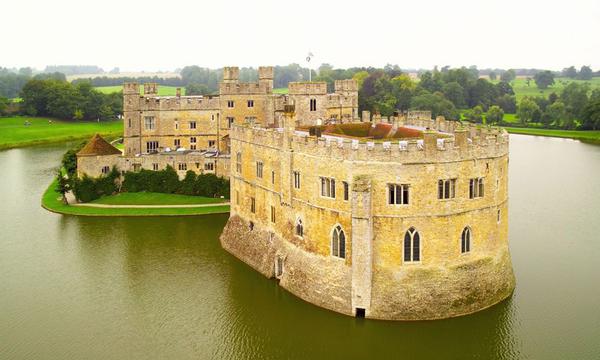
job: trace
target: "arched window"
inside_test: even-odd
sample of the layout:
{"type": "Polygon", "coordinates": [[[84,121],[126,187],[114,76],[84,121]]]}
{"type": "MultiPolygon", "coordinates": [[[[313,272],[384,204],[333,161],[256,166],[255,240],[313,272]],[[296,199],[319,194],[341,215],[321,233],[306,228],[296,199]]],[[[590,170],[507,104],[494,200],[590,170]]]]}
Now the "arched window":
{"type": "Polygon", "coordinates": [[[337,225],[334,229],[332,235],[331,251],[333,256],[339,257],[341,258],[345,258],[345,234],[340,225],[337,225]]]}
{"type": "Polygon", "coordinates": [[[301,219],[299,217],[296,222],[295,232],[297,236],[303,237],[303,224],[301,219]]]}
{"type": "Polygon", "coordinates": [[[465,227],[462,232],[461,237],[461,253],[465,253],[470,252],[471,235],[471,231],[469,227],[465,227]]]}
{"type": "Polygon", "coordinates": [[[417,230],[413,226],[405,233],[404,242],[404,262],[416,262],[420,261],[420,236],[417,230]]]}

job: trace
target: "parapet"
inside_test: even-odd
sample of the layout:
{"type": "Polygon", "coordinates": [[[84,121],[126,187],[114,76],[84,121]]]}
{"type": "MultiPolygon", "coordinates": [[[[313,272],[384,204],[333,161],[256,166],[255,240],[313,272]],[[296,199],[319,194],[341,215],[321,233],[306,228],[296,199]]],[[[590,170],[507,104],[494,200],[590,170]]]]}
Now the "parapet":
{"type": "Polygon", "coordinates": [[[344,80],[335,80],[334,84],[335,90],[336,93],[353,92],[357,92],[358,90],[358,84],[356,80],[352,79],[346,79],[344,80]]]}
{"type": "Polygon", "coordinates": [[[144,86],[144,95],[158,95],[158,84],[156,83],[145,83],[144,86]]]}
{"type": "Polygon", "coordinates": [[[259,80],[270,80],[274,79],[274,68],[271,66],[262,66],[258,68],[258,72],[259,80]]]}
{"type": "Polygon", "coordinates": [[[223,70],[223,82],[238,82],[239,80],[239,68],[237,67],[224,67],[223,70]]]}
{"type": "Polygon", "coordinates": [[[139,95],[139,84],[136,82],[125,82],[123,85],[123,94],[126,95],[139,95]]]}
{"type": "Polygon", "coordinates": [[[289,95],[327,95],[327,82],[290,82],[288,85],[288,91],[289,95]]]}

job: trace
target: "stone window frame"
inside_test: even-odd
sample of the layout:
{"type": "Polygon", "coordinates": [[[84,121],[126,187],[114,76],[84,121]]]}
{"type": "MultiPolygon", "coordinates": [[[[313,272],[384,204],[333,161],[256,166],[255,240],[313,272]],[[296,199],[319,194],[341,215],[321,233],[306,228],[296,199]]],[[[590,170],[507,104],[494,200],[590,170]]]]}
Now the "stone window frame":
{"type": "Polygon", "coordinates": [[[155,130],[156,128],[156,121],[155,116],[144,116],[144,129],[147,130],[155,130]]]}
{"type": "Polygon", "coordinates": [[[471,253],[473,238],[473,232],[470,226],[466,225],[463,229],[461,233],[460,240],[460,247],[461,255],[467,255],[471,253]]]}
{"type": "Polygon", "coordinates": [[[210,148],[215,146],[216,142],[215,140],[208,140],[208,147],[210,148]]]}
{"type": "Polygon", "coordinates": [[[241,174],[242,172],[242,154],[241,152],[237,152],[236,155],[236,171],[241,174]]]}
{"type": "Polygon", "coordinates": [[[249,108],[253,108],[254,106],[254,100],[252,99],[248,99],[247,102],[247,107],[249,108]]]}
{"type": "Polygon", "coordinates": [[[439,179],[437,183],[438,200],[448,200],[455,199],[456,195],[456,182],[457,178],[447,178],[445,179],[439,179]]]}
{"type": "Polygon", "coordinates": [[[350,194],[349,182],[345,181],[342,181],[343,189],[343,200],[345,201],[349,201],[349,192],[350,194]]]}
{"type": "Polygon", "coordinates": [[[256,162],[256,177],[262,179],[263,177],[264,164],[262,161],[258,160],[256,162]]]}
{"type": "Polygon", "coordinates": [[[181,140],[179,139],[174,139],[174,147],[177,148],[181,147],[181,140]]]}
{"type": "Polygon", "coordinates": [[[422,252],[423,244],[422,237],[419,231],[414,226],[410,226],[404,233],[402,240],[402,263],[407,265],[416,264],[420,264],[422,261],[422,252]],[[407,247],[406,245],[407,235],[410,235],[410,247],[409,245],[410,253],[410,258],[408,261],[406,258],[406,251],[407,247]],[[418,245],[418,260],[414,260],[414,244],[415,236],[417,237],[418,245]]]}
{"type": "Polygon", "coordinates": [[[484,183],[484,177],[475,177],[477,178],[473,178],[469,179],[469,199],[476,199],[483,198],[485,194],[484,183]]]}
{"type": "Polygon", "coordinates": [[[187,163],[183,162],[179,162],[178,165],[178,170],[181,171],[187,171],[187,163]]]}
{"type": "Polygon", "coordinates": [[[252,214],[256,214],[256,201],[255,197],[251,197],[250,200],[250,211],[252,214]]]}
{"type": "Polygon", "coordinates": [[[108,175],[110,172],[110,166],[106,165],[101,168],[101,174],[104,175],[108,175]]]}
{"type": "Polygon", "coordinates": [[[410,205],[410,191],[411,185],[406,183],[400,183],[402,184],[394,183],[388,183],[386,187],[387,189],[387,204],[394,206],[405,206],[410,205]],[[400,193],[400,202],[397,202],[398,198],[398,193],[400,193]],[[394,195],[392,198],[392,187],[394,195]]]}
{"type": "Polygon", "coordinates": [[[191,138],[190,136],[190,144],[193,144],[197,143],[197,138],[196,136],[192,136],[191,138]]]}
{"type": "Polygon", "coordinates": [[[195,121],[190,121],[189,124],[189,128],[192,129],[197,129],[197,122],[195,121]]]}
{"type": "Polygon", "coordinates": [[[294,235],[302,239],[304,238],[304,224],[301,216],[297,216],[296,219],[294,226],[294,235]]]}
{"type": "Polygon", "coordinates": [[[159,169],[159,165],[158,163],[154,163],[152,164],[153,168],[153,171],[158,171],[159,169]]]}
{"type": "Polygon", "coordinates": [[[235,117],[229,116],[230,117],[226,117],[227,123],[227,128],[230,129],[231,129],[235,121],[235,117]]]}
{"type": "Polygon", "coordinates": [[[227,107],[229,108],[233,108],[235,107],[235,103],[234,100],[227,100],[227,107]]]}
{"type": "Polygon", "coordinates": [[[276,211],[275,206],[271,205],[270,208],[270,219],[271,223],[276,223],[276,211]]]}
{"type": "Polygon", "coordinates": [[[317,99],[315,98],[311,98],[309,101],[309,109],[312,113],[313,112],[317,111],[317,99]]]}
{"type": "Polygon", "coordinates": [[[155,140],[149,140],[151,141],[146,141],[146,152],[149,153],[153,153],[158,152],[159,146],[159,141],[155,140]]]}
{"type": "Polygon", "coordinates": [[[294,181],[294,188],[297,189],[301,189],[301,173],[298,171],[293,171],[294,181]]]}
{"type": "Polygon", "coordinates": [[[323,198],[331,199],[335,199],[336,197],[336,192],[335,179],[330,177],[321,176],[319,177],[320,181],[320,196],[323,198]]]}
{"type": "Polygon", "coordinates": [[[214,171],[214,162],[209,161],[204,163],[204,170],[207,171],[214,171]]]}
{"type": "Polygon", "coordinates": [[[336,223],[333,227],[330,233],[330,255],[335,258],[342,260],[346,260],[347,250],[347,238],[346,233],[340,223],[336,223]]]}

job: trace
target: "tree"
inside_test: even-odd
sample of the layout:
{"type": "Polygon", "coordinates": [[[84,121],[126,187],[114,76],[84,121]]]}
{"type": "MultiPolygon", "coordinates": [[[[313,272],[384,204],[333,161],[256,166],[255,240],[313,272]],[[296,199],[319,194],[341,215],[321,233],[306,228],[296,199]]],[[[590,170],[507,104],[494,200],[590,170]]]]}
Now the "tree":
{"type": "Polygon", "coordinates": [[[444,97],[442,93],[438,92],[433,94],[426,92],[412,98],[410,108],[417,110],[428,110],[432,112],[433,117],[441,115],[448,119],[458,119],[458,113],[452,102],[451,102],[444,97]]]}
{"type": "Polygon", "coordinates": [[[365,79],[369,76],[369,73],[366,71],[359,71],[354,74],[352,78],[357,81],[359,90],[361,88],[363,84],[365,79]]]}
{"type": "Polygon", "coordinates": [[[535,74],[534,76],[534,80],[539,89],[545,89],[554,84],[554,75],[551,71],[545,70],[547,71],[542,71],[535,74]]]}
{"type": "Polygon", "coordinates": [[[567,113],[573,118],[582,118],[582,112],[588,101],[589,84],[580,84],[572,82],[565,86],[560,95],[560,99],[564,104],[566,108],[567,113]]]}
{"type": "Polygon", "coordinates": [[[6,115],[6,114],[10,100],[8,99],[0,96],[0,116],[2,116],[6,115]]]}
{"type": "Polygon", "coordinates": [[[210,94],[210,91],[207,85],[203,84],[193,83],[191,83],[186,86],[185,91],[186,95],[206,95],[210,94]]]}
{"type": "Polygon", "coordinates": [[[593,72],[591,68],[588,66],[582,66],[579,72],[577,77],[581,80],[591,80],[593,76],[593,72]]]}
{"type": "Polygon", "coordinates": [[[547,107],[546,111],[542,114],[542,123],[547,126],[554,124],[559,124],[566,119],[566,115],[565,106],[561,101],[556,101],[547,107]]]}
{"type": "Polygon", "coordinates": [[[534,101],[529,98],[525,97],[520,101],[517,111],[517,116],[523,125],[534,120],[537,111],[538,114],[540,111],[539,107],[534,101]]]}
{"type": "Polygon", "coordinates": [[[516,100],[515,96],[512,96],[507,94],[502,96],[501,96],[496,99],[495,102],[504,112],[505,113],[516,113],[516,100]]]}
{"type": "Polygon", "coordinates": [[[490,124],[495,123],[501,123],[503,119],[504,113],[504,111],[498,106],[496,105],[492,105],[488,110],[486,118],[486,123],[490,124]]]}
{"type": "Polygon", "coordinates": [[[497,74],[493,71],[492,70],[489,74],[489,79],[493,81],[495,81],[497,78],[497,74]]]}
{"type": "Polygon", "coordinates": [[[582,128],[586,130],[600,130],[600,100],[595,100],[586,105],[583,111],[582,116],[582,128]]]}
{"type": "Polygon", "coordinates": [[[509,82],[513,81],[516,77],[516,75],[515,70],[511,69],[508,70],[502,73],[500,77],[501,81],[508,82],[509,82]]]}
{"type": "Polygon", "coordinates": [[[571,67],[565,68],[562,71],[562,76],[573,79],[577,77],[577,71],[575,67],[573,66],[569,66],[571,67]]]}
{"type": "Polygon", "coordinates": [[[447,99],[451,101],[456,107],[461,108],[466,105],[465,96],[465,91],[463,87],[456,81],[452,82],[446,83],[443,87],[442,91],[447,99]]]}
{"type": "Polygon", "coordinates": [[[71,189],[70,181],[64,176],[63,175],[60,169],[58,169],[56,175],[57,184],[55,189],[60,195],[61,193],[62,200],[65,205],[68,205],[68,201],[66,195],[71,189]]]}

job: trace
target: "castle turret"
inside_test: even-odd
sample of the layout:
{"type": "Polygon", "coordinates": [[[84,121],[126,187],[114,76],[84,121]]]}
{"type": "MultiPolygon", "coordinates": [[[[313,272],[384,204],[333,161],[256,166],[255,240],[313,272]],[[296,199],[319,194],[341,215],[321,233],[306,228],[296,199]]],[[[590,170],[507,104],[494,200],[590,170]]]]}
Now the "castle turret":
{"type": "Polygon", "coordinates": [[[239,81],[239,68],[237,67],[224,67],[223,70],[223,82],[226,83],[238,83],[239,81]]]}
{"type": "Polygon", "coordinates": [[[267,66],[263,67],[259,67],[258,69],[259,81],[260,86],[265,89],[268,93],[272,93],[273,87],[274,72],[273,67],[267,66]]]}
{"type": "Polygon", "coordinates": [[[124,137],[124,144],[125,154],[128,155],[135,154],[140,152],[140,142],[135,138],[139,138],[141,130],[140,101],[140,88],[138,82],[126,82],[123,86],[123,107],[124,137]]]}

